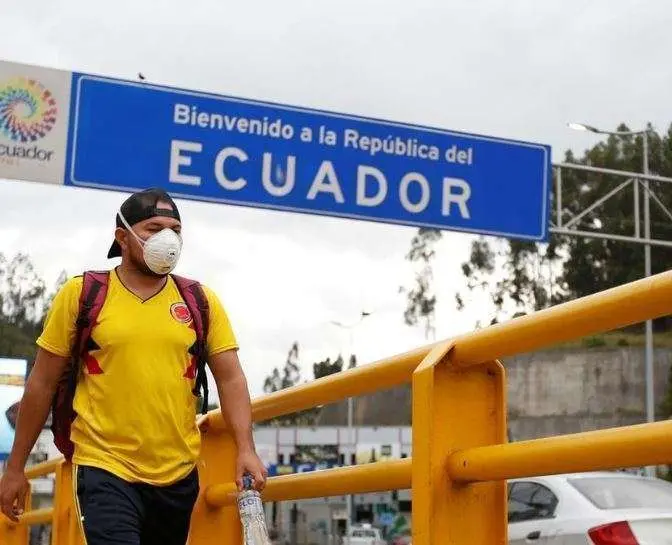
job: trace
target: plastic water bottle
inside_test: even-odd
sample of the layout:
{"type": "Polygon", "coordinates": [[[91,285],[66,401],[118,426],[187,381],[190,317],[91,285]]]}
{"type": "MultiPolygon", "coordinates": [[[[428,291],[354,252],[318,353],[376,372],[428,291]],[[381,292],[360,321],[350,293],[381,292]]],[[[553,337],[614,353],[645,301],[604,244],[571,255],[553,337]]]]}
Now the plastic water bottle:
{"type": "Polygon", "coordinates": [[[243,490],[239,493],[237,502],[243,533],[243,545],[272,545],[267,530],[263,505],[259,492],[253,489],[253,479],[251,475],[245,475],[243,478],[243,490]]]}

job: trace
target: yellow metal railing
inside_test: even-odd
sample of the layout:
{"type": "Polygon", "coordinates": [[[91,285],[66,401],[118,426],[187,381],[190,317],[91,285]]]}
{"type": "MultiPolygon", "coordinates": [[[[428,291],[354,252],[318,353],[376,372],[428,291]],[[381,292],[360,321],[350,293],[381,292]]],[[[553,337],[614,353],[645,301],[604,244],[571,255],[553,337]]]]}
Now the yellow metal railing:
{"type": "Polygon", "coordinates": [[[647,465],[662,465],[672,463],[672,420],[553,437],[514,443],[473,448],[452,454],[447,461],[447,473],[453,481],[474,482],[552,474],[583,472],[595,469],[615,469],[647,465]]]}
{"type": "Polygon", "coordinates": [[[51,524],[51,544],[56,545],[85,545],[80,532],[73,501],[71,467],[64,462],[62,458],[58,458],[32,466],[25,471],[28,480],[55,474],[54,487],[54,506],[49,508],[30,510],[31,498],[30,493],[26,499],[26,512],[20,517],[18,524],[13,523],[0,514],[0,545],[29,545],[29,526],[40,524],[51,524]]]}
{"type": "MultiPolygon", "coordinates": [[[[672,275],[670,271],[416,350],[275,393],[253,401],[253,420],[260,421],[411,382],[413,397],[413,458],[270,478],[263,496],[265,501],[274,501],[411,488],[413,501],[413,545],[489,545],[506,543],[506,478],[633,466],[672,463],[672,422],[661,422],[506,444],[506,373],[498,359],[621,327],[672,313],[672,275]]],[[[240,543],[241,536],[235,504],[235,445],[220,411],[211,411],[199,421],[202,431],[202,454],[199,469],[202,490],[192,518],[190,545],[211,543],[214,536],[222,543],[240,543]]],[[[75,543],[79,538],[73,519],[69,467],[58,461],[27,472],[32,478],[48,469],[57,473],[55,508],[26,514],[21,518],[21,527],[40,521],[51,520],[54,525],[54,545],[75,543]]],[[[0,544],[24,544],[27,534],[6,521],[0,525],[0,544]]]]}

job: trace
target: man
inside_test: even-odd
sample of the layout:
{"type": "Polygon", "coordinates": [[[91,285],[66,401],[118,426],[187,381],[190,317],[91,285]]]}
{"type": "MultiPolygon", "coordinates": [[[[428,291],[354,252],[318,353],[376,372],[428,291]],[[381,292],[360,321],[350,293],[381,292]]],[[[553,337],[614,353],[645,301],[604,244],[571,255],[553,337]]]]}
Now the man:
{"type": "MultiPolygon", "coordinates": [[[[177,263],[182,246],[180,214],[170,195],[157,188],[135,193],[123,203],[117,215],[115,237],[107,257],[121,257],[121,264],[110,271],[107,296],[92,332],[72,404],[77,414],[71,429],[73,472],[77,504],[87,545],[182,545],[186,542],[192,510],[200,489],[196,467],[201,438],[196,422],[196,400],[189,350],[197,338],[191,317],[170,274],[177,263]]],[[[28,486],[24,473],[25,463],[47,418],[56,385],[67,364],[73,341],[83,277],[72,278],[59,290],[49,310],[38,344],[36,362],[27,382],[19,412],[14,443],[0,485],[1,512],[14,521],[23,510],[28,486]]],[[[266,473],[253,444],[249,393],[236,351],[238,347],[226,313],[216,295],[203,285],[209,305],[208,363],[216,382],[223,414],[230,426],[238,447],[237,484],[241,489],[243,473],[251,473],[258,491],[265,487],[266,473]]]]}

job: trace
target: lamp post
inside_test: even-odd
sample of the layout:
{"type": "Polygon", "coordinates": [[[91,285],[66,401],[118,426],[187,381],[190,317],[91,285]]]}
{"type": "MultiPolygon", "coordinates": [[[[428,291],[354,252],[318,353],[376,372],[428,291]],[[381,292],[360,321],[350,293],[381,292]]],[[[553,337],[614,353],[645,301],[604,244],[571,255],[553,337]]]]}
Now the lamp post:
{"type": "MultiPolygon", "coordinates": [[[[347,324],[336,320],[331,320],[331,324],[335,326],[348,331],[349,337],[349,347],[350,355],[352,358],[354,345],[354,331],[363,321],[367,317],[371,315],[371,312],[361,311],[359,319],[352,323],[347,324]]],[[[349,396],[348,401],[347,418],[348,442],[351,446],[353,443],[353,398],[349,396]]],[[[348,538],[352,522],[352,494],[346,497],[346,508],[347,512],[346,527],[346,536],[348,538]]],[[[349,460],[345,465],[350,465],[349,460]]]]}
{"type": "MultiPolygon", "coordinates": [[[[655,422],[654,372],[653,359],[653,333],[652,320],[647,320],[645,324],[645,352],[646,396],[646,412],[647,422],[655,422]]],[[[599,129],[592,126],[579,123],[568,123],[568,127],[573,129],[608,135],[625,136],[643,135],[643,160],[642,171],[645,176],[649,176],[649,143],[648,138],[649,128],[633,131],[608,131],[599,129]]],[[[644,191],[644,239],[645,277],[651,276],[651,246],[649,241],[651,237],[649,181],[646,177],[643,181],[644,191]]],[[[634,205],[637,211],[639,210],[639,183],[634,188],[634,205]]],[[[650,476],[655,476],[655,467],[646,467],[646,473],[650,476]]],[[[638,220],[635,224],[635,235],[638,239],[640,235],[640,226],[638,220]]]]}

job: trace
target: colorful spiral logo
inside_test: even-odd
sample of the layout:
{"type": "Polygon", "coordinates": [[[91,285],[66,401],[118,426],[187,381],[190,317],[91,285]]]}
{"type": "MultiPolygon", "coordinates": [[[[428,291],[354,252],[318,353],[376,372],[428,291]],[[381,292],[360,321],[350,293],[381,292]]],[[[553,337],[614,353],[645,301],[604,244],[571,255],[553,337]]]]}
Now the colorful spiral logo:
{"type": "Polygon", "coordinates": [[[0,85],[0,133],[12,140],[23,143],[35,141],[45,136],[53,127],[57,118],[57,107],[55,99],[49,90],[36,80],[23,77],[16,77],[0,85]]]}

